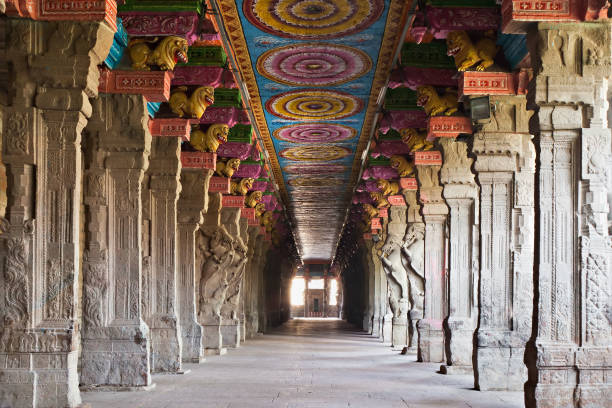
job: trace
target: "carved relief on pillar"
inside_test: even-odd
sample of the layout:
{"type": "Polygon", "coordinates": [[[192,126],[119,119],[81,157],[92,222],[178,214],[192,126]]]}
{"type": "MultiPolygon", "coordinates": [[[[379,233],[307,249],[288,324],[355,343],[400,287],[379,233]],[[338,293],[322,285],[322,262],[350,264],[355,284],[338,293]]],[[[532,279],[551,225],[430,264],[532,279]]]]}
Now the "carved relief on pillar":
{"type": "Polygon", "coordinates": [[[606,379],[611,375],[612,365],[608,357],[611,353],[610,284],[612,277],[612,247],[608,223],[610,184],[611,137],[608,121],[608,82],[611,72],[611,57],[610,53],[612,30],[609,24],[587,24],[565,25],[539,24],[538,31],[530,34],[535,46],[532,58],[535,64],[542,67],[535,89],[535,99],[541,105],[538,113],[540,158],[539,186],[540,225],[537,286],[539,294],[537,309],[535,346],[527,361],[531,374],[526,389],[526,402],[532,407],[603,407],[611,404],[612,387],[606,379]]]}
{"type": "Polygon", "coordinates": [[[473,161],[467,154],[467,143],[449,139],[439,140],[444,152],[444,162],[441,172],[441,182],[444,187],[443,195],[450,210],[448,240],[449,244],[448,317],[446,322],[450,335],[447,339],[446,350],[446,365],[441,366],[441,372],[449,374],[470,374],[472,370],[472,351],[473,335],[477,321],[477,301],[479,249],[479,234],[478,189],[471,168],[473,161]]]}

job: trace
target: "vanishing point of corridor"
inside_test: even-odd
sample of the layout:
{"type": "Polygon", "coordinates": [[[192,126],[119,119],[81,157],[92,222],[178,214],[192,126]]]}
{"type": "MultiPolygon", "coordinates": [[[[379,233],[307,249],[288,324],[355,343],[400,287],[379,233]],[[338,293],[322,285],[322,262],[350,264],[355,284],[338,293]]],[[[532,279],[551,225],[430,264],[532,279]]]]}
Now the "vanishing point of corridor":
{"type": "Polygon", "coordinates": [[[417,363],[415,355],[404,355],[343,321],[334,319],[293,319],[279,328],[248,342],[244,346],[221,357],[208,357],[205,364],[185,364],[185,369],[192,370],[177,381],[176,375],[153,375],[155,388],[148,392],[91,392],[83,394],[83,400],[94,408],[128,407],[133,408],[199,407],[214,408],[297,407],[302,408],[337,407],[390,408],[458,407],[473,408],[511,408],[524,406],[521,392],[478,392],[473,390],[473,376],[462,375],[448,376],[436,373],[437,365],[429,363],[417,363]]]}

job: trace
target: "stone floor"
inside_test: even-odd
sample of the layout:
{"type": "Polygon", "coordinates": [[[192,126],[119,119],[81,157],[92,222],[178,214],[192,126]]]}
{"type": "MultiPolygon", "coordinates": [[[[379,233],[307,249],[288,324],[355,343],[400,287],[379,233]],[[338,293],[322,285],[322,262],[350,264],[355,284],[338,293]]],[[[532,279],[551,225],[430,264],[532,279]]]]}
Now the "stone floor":
{"type": "Polygon", "coordinates": [[[200,365],[190,364],[185,367],[192,371],[185,375],[154,375],[156,387],[149,392],[91,392],[82,394],[84,402],[94,408],[114,407],[143,408],[197,408],[306,407],[318,408],[325,407],[419,408],[424,407],[509,408],[524,406],[522,392],[479,392],[472,389],[473,379],[469,376],[448,376],[435,373],[440,364],[417,363],[414,355],[403,356],[377,340],[353,329],[343,321],[300,319],[291,321],[273,332],[249,341],[239,349],[230,349],[225,356],[208,357],[206,362],[200,365]]]}

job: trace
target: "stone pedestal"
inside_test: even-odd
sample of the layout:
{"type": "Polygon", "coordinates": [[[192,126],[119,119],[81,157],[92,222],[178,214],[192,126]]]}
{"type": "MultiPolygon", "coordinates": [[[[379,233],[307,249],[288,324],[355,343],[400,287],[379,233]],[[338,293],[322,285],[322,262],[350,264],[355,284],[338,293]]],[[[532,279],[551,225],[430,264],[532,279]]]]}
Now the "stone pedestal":
{"type": "Polygon", "coordinates": [[[417,325],[419,333],[419,361],[428,362],[443,362],[445,357],[444,342],[444,333],[442,324],[445,317],[448,303],[447,294],[446,245],[445,226],[448,209],[442,198],[442,188],[439,184],[438,176],[440,169],[440,165],[418,165],[419,198],[423,207],[422,212],[425,225],[424,244],[424,274],[425,280],[424,315],[417,325]]]}
{"type": "Polygon", "coordinates": [[[220,330],[222,338],[222,342],[225,347],[230,348],[236,348],[240,347],[241,339],[241,325],[239,320],[230,320],[228,321],[224,320],[220,326],[220,330]]]}
{"type": "Polygon", "coordinates": [[[196,260],[195,231],[203,221],[203,214],[208,208],[208,186],[212,171],[195,169],[182,169],[180,182],[182,187],[178,202],[177,231],[178,229],[177,244],[179,272],[178,292],[179,302],[179,311],[182,340],[182,362],[199,363],[204,361],[202,342],[203,329],[197,321],[196,304],[196,260]]]}
{"type": "Polygon", "coordinates": [[[393,327],[392,322],[393,318],[393,314],[392,313],[388,313],[383,316],[382,321],[382,339],[381,337],[382,342],[387,343],[391,343],[392,341],[393,327]]]}
{"type": "Polygon", "coordinates": [[[533,63],[542,67],[535,84],[535,101],[538,105],[539,143],[539,253],[536,280],[539,296],[536,304],[535,341],[528,350],[526,362],[529,368],[529,380],[526,386],[526,406],[541,408],[612,407],[612,335],[610,315],[611,308],[612,254],[609,219],[610,207],[610,181],[612,176],[608,101],[611,60],[611,28],[608,23],[592,24],[540,24],[531,34],[533,63]]]}
{"type": "Polygon", "coordinates": [[[177,235],[177,202],[181,186],[179,182],[180,172],[180,139],[175,137],[155,137],[152,142],[150,164],[144,178],[142,191],[143,201],[143,255],[147,264],[143,276],[142,296],[143,316],[151,331],[151,368],[153,372],[181,372],[182,360],[181,356],[182,340],[177,311],[177,257],[175,240],[177,235]]]}
{"type": "Polygon", "coordinates": [[[449,301],[445,328],[448,332],[446,346],[446,364],[441,367],[441,372],[448,374],[472,374],[473,338],[477,316],[477,279],[479,222],[478,203],[478,188],[471,170],[473,160],[467,157],[467,144],[450,139],[442,139],[439,141],[444,153],[444,162],[441,172],[441,182],[444,187],[443,195],[450,210],[449,235],[449,278],[448,285],[449,301]]]}
{"type": "Polygon", "coordinates": [[[525,346],[531,332],[533,289],[533,254],[534,210],[533,205],[535,153],[527,127],[531,113],[525,109],[526,101],[522,96],[492,96],[490,101],[496,105],[492,120],[482,126],[481,131],[474,135],[473,152],[477,158],[474,166],[480,186],[480,238],[481,246],[479,316],[475,355],[475,387],[483,390],[522,390],[527,377],[527,371],[523,362],[525,346]]]}
{"type": "Polygon", "coordinates": [[[139,289],[141,281],[141,251],[140,242],[142,207],[140,196],[143,176],[147,168],[151,146],[151,136],[146,125],[147,115],[146,100],[141,96],[100,94],[93,104],[93,116],[85,130],[85,160],[84,201],[86,212],[86,237],[83,261],[83,304],[82,359],[80,381],[83,387],[145,387],[151,384],[149,361],[150,343],[150,331],[141,316],[139,289]]]}
{"type": "Polygon", "coordinates": [[[4,162],[7,166],[9,220],[0,219],[2,230],[0,252],[0,338],[0,402],[11,407],[73,407],[80,404],[77,367],[79,342],[77,317],[81,260],[79,241],[80,236],[82,179],[81,155],[82,131],[92,113],[89,97],[97,96],[98,78],[97,66],[106,57],[113,39],[113,30],[104,23],[48,22],[1,18],[0,30],[4,31],[0,59],[11,67],[5,90],[10,97],[1,101],[12,105],[0,107],[3,111],[1,129],[4,162]]]}

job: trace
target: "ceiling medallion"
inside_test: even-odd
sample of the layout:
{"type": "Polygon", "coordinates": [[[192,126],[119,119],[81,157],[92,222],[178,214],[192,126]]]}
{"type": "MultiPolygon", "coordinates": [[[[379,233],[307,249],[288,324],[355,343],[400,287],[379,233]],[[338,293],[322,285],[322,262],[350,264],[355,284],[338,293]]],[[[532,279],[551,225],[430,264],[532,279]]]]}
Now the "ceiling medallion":
{"type": "Polygon", "coordinates": [[[286,149],[285,149],[280,152],[280,156],[287,159],[297,161],[312,161],[317,162],[326,161],[330,161],[344,158],[352,153],[350,149],[345,147],[332,145],[305,145],[286,149]]]}
{"type": "Polygon", "coordinates": [[[286,119],[302,121],[342,119],[355,114],[362,110],[363,104],[361,100],[357,97],[344,92],[327,90],[306,90],[302,89],[283,93],[275,96],[269,99],[266,104],[266,109],[271,113],[276,116],[286,119]]]}
{"type": "Polygon", "coordinates": [[[356,33],[365,29],[374,23],[381,15],[384,9],[384,0],[245,0],[243,4],[243,11],[247,19],[258,28],[265,32],[282,37],[302,39],[336,38],[356,33]]]}
{"type": "Polygon", "coordinates": [[[284,167],[283,168],[284,171],[290,174],[309,175],[321,175],[328,174],[343,173],[347,170],[346,166],[338,164],[292,164],[284,167]]]}
{"type": "Polygon", "coordinates": [[[310,44],[290,45],[269,50],[260,56],[257,62],[257,69],[260,74],[273,81],[291,86],[328,86],[342,84],[357,79],[369,71],[372,67],[372,61],[366,53],[358,49],[341,45],[321,44],[310,44]]]}
{"type": "Polygon", "coordinates": [[[294,187],[303,187],[312,188],[334,186],[340,186],[345,182],[341,179],[332,177],[297,177],[289,180],[288,181],[289,186],[294,187]]]}
{"type": "Polygon", "coordinates": [[[354,138],[357,134],[357,130],[348,126],[329,123],[303,123],[305,124],[291,125],[282,127],[274,131],[273,136],[277,139],[290,142],[299,143],[326,143],[346,141],[354,138]]]}

